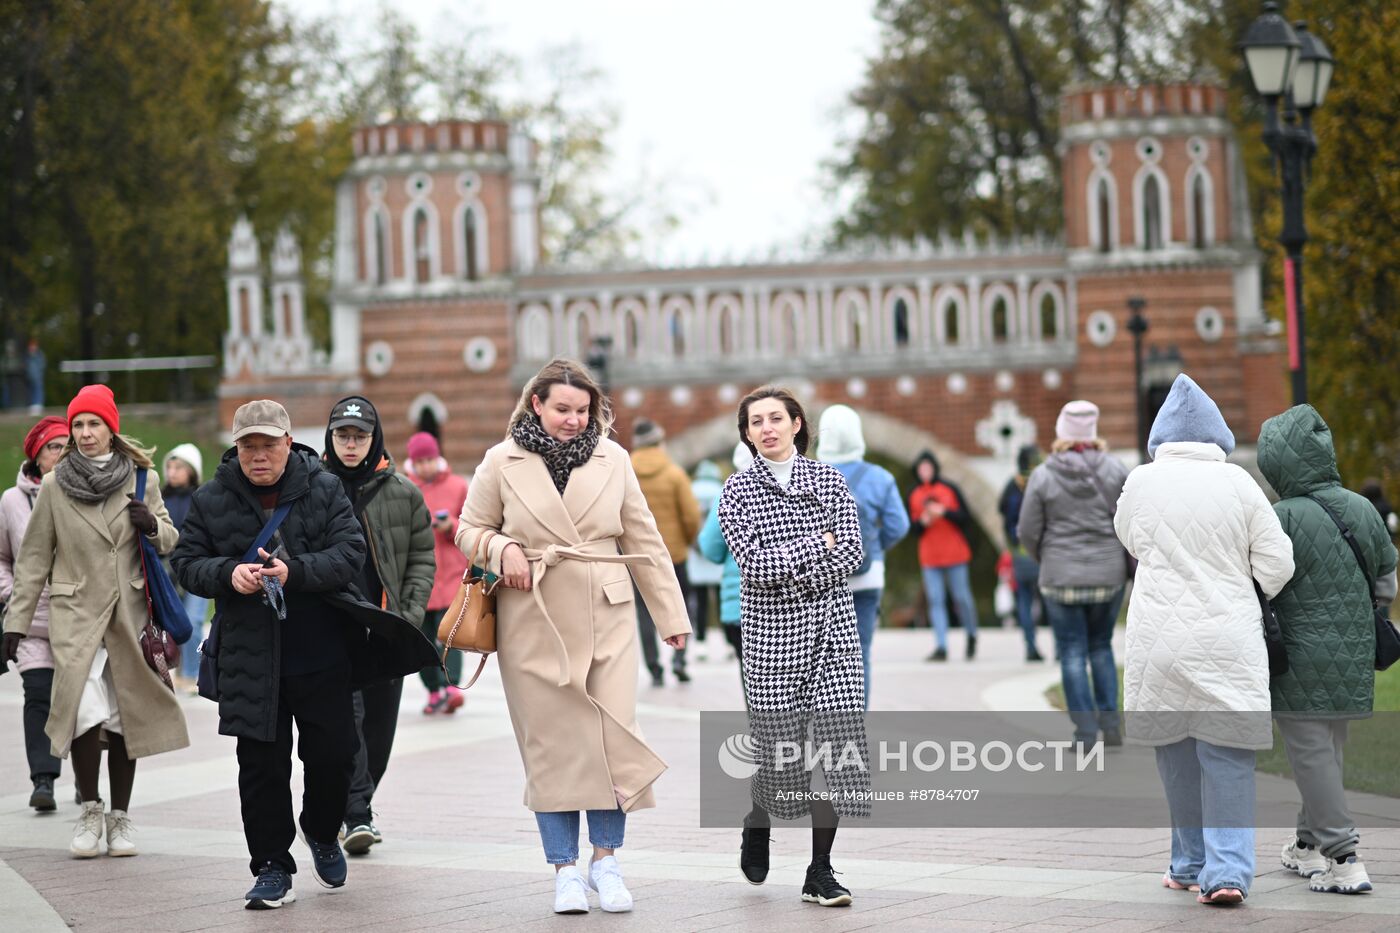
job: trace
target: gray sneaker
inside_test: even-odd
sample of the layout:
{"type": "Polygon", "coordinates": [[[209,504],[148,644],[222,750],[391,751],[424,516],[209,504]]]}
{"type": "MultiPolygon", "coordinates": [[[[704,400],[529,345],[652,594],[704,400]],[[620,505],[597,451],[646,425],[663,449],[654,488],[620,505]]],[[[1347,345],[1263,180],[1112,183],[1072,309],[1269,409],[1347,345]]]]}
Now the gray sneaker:
{"type": "Polygon", "coordinates": [[[1281,862],[1284,867],[1294,871],[1302,877],[1309,877],[1326,872],[1328,867],[1328,861],[1316,847],[1304,847],[1295,836],[1283,848],[1281,855],[1281,862]]]}
{"type": "Polygon", "coordinates": [[[1327,870],[1310,878],[1310,889],[1315,892],[1349,894],[1358,894],[1372,891],[1372,885],[1363,863],[1354,855],[1350,855],[1342,862],[1331,861],[1327,870]]]}

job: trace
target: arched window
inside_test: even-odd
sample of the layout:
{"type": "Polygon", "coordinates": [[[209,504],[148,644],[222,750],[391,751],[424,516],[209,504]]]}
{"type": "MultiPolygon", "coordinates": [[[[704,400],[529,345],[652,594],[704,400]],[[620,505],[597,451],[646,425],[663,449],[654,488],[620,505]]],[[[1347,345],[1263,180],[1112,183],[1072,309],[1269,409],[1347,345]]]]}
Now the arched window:
{"type": "Polygon", "coordinates": [[[1041,339],[1046,340],[1058,340],[1058,323],[1057,306],[1054,296],[1047,292],[1041,298],[1039,308],[1041,339]]]}
{"type": "Polygon", "coordinates": [[[1009,338],[1010,330],[1010,310],[1005,297],[999,296],[994,301],[991,309],[990,320],[991,338],[993,342],[1004,342],[1009,338]]]}
{"type": "Polygon", "coordinates": [[[1098,242],[1095,246],[1100,253],[1110,253],[1112,248],[1112,197],[1107,180],[1102,178],[1098,182],[1096,197],[1096,208],[1098,219],[1098,242]]]}
{"type": "Polygon", "coordinates": [[[382,212],[376,211],[374,215],[373,225],[374,247],[374,280],[376,284],[382,285],[386,283],[388,278],[388,248],[384,218],[382,212]]]}
{"type": "Polygon", "coordinates": [[[673,357],[680,358],[685,355],[686,347],[686,340],[685,329],[682,315],[678,312],[672,312],[667,321],[667,332],[669,344],[673,357]]]}
{"type": "Polygon", "coordinates": [[[472,207],[468,207],[463,210],[462,219],[462,231],[464,251],[464,265],[463,274],[464,278],[470,281],[478,280],[480,273],[477,260],[478,248],[477,214],[472,207]]]}
{"type": "Polygon", "coordinates": [[[253,332],[253,321],[251,313],[251,298],[247,286],[240,286],[238,290],[238,317],[241,336],[251,336],[253,332]]]}
{"type": "Polygon", "coordinates": [[[894,308],[893,322],[895,343],[896,347],[903,347],[908,346],[910,339],[909,310],[905,300],[901,298],[896,301],[894,308]]]}
{"type": "Polygon", "coordinates": [[[1160,184],[1155,174],[1150,174],[1143,180],[1142,197],[1142,218],[1143,228],[1141,242],[1142,248],[1149,251],[1161,249],[1164,242],[1162,226],[1163,215],[1160,184]]]}
{"type": "Polygon", "coordinates": [[[1192,208],[1191,215],[1193,228],[1190,233],[1191,241],[1194,248],[1203,249],[1207,247],[1208,241],[1206,226],[1207,197],[1206,186],[1203,173],[1197,173],[1194,178],[1191,187],[1190,196],[1192,200],[1192,208]]]}
{"type": "Polygon", "coordinates": [[[283,293],[281,305],[282,317],[282,335],[289,337],[295,336],[293,332],[293,324],[294,318],[290,294],[283,293]]]}
{"type": "Polygon", "coordinates": [[[944,311],[944,331],[946,343],[950,345],[957,345],[960,341],[960,318],[959,309],[956,303],[949,302],[944,311]]]}
{"type": "Polygon", "coordinates": [[[420,208],[415,211],[413,222],[413,253],[415,265],[415,281],[419,283],[425,283],[429,281],[431,274],[431,256],[429,244],[429,221],[427,212],[420,208]]]}

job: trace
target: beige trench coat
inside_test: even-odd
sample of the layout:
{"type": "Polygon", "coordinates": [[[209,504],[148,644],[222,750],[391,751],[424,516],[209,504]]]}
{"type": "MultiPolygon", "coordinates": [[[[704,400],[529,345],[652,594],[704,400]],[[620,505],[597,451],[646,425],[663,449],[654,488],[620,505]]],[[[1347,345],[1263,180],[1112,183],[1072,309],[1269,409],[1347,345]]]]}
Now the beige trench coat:
{"type": "Polygon", "coordinates": [[[646,744],[636,721],[638,658],[636,607],[629,568],[663,638],[691,631],[678,581],[625,449],[604,438],[587,464],[575,469],[561,499],[541,458],[508,440],[490,449],[478,468],[462,511],[455,543],[470,557],[484,531],[498,532],[488,543],[490,570],[499,573],[502,553],[509,543],[519,543],[531,564],[536,585],[532,592],[497,588],[498,663],[511,717],[526,772],[525,806],[539,812],[616,808],[615,785],[623,791],[626,812],[655,805],[651,786],[667,766],[646,744]]]}
{"type": "MultiPolygon", "coordinates": [[[[126,486],[97,505],[73,500],[58,487],[52,473],[44,478],[15,568],[15,583],[3,630],[27,633],[44,583],[50,581],[49,637],[55,663],[50,713],[45,727],[55,755],[66,758],[72,741],[81,695],[99,645],[106,645],[127,752],[134,759],[182,748],[189,744],[185,718],[176,697],[146,664],[137,638],[148,617],[138,537],[127,510],[128,497],[135,493],[135,470],[126,486]]],[[[179,539],[160,494],[158,474],[148,471],[145,501],[158,521],[156,548],[163,554],[169,553],[179,539]]]]}

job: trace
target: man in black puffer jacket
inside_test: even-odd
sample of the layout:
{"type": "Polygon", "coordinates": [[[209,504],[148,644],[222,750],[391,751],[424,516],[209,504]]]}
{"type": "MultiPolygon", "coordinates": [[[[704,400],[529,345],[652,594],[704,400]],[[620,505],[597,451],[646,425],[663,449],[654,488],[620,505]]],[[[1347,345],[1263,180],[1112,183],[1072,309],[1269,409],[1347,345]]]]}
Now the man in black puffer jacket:
{"type": "Polygon", "coordinates": [[[273,908],[294,900],[290,878],[297,868],[289,850],[299,824],[318,881],[329,888],[344,885],[347,868],[336,837],[345,811],[356,741],[351,689],[418,670],[436,658],[432,644],[409,623],[364,601],[353,587],[366,555],[366,543],[339,480],[322,469],[315,451],[292,442],[289,416],[279,403],[262,400],[242,405],[233,418],[234,449],[225,454],[213,478],[197,490],[172,562],[181,584],[192,593],[215,599],[220,733],[237,737],[242,817],[256,883],[244,898],[249,909],[273,908]],[[298,750],[306,774],[301,819],[294,823],[290,787],[293,720],[300,735],[298,750]],[[255,563],[242,559],[280,504],[291,504],[289,512],[255,563]]]}

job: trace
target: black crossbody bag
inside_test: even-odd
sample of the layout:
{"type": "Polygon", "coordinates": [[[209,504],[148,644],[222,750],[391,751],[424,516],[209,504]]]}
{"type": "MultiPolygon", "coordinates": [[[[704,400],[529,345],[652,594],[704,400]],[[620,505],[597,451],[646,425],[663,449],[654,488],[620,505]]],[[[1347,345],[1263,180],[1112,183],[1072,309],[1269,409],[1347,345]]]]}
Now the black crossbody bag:
{"type": "Polygon", "coordinates": [[[1375,605],[1375,583],[1365,563],[1364,557],[1352,531],[1332,509],[1315,496],[1308,493],[1307,497],[1321,506],[1338,528],[1351,549],[1367,583],[1368,593],[1372,605],[1375,629],[1375,669],[1384,671],[1400,660],[1400,635],[1384,610],[1375,605]]]}

